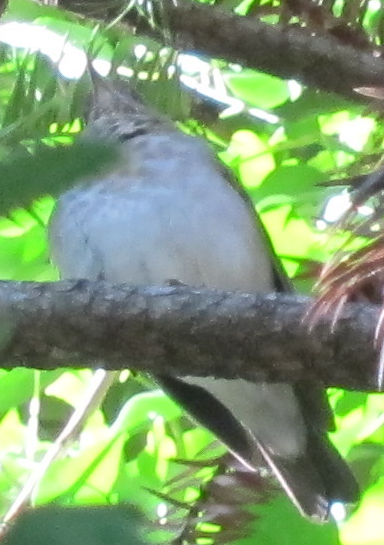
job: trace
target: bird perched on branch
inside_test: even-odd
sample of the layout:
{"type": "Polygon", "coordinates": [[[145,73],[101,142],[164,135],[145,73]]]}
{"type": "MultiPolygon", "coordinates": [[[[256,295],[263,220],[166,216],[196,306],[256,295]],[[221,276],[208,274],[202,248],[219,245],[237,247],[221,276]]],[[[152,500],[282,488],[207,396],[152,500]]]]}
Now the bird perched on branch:
{"type": "MultiPolygon", "coordinates": [[[[161,285],[170,280],[177,280],[187,285],[265,293],[290,289],[290,285],[283,273],[252,205],[231,175],[217,160],[205,141],[183,133],[167,120],[156,114],[122,83],[112,83],[96,77],[94,81],[93,101],[83,138],[115,142],[119,147],[120,160],[108,173],[104,172],[68,191],[60,197],[49,228],[52,257],[64,278],[97,280],[145,285],[161,285]]],[[[332,502],[356,502],[359,494],[356,482],[350,470],[326,435],[333,425],[325,392],[319,384],[250,383],[246,381],[187,377],[180,379],[163,375],[160,368],[156,379],[163,389],[184,407],[195,420],[213,432],[248,469],[257,471],[262,457],[301,514],[321,522],[327,520],[332,502]]]]}

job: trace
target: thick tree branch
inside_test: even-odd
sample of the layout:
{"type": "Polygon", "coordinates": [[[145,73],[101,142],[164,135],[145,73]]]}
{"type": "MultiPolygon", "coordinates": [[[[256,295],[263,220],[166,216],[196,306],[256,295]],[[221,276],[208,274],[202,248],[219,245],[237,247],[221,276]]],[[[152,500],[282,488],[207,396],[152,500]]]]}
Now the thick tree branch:
{"type": "MultiPolygon", "coordinates": [[[[186,0],[162,2],[164,8],[159,19],[159,25],[167,25],[167,30],[164,34],[177,49],[220,58],[284,78],[294,78],[306,85],[347,97],[358,98],[353,89],[357,87],[384,86],[384,61],[378,56],[343,45],[331,36],[314,35],[302,28],[279,25],[269,25],[254,19],[239,16],[216,7],[186,0]]],[[[110,21],[123,12],[126,5],[126,1],[106,0],[102,5],[94,0],[54,0],[59,6],[83,15],[90,15],[110,21]]],[[[141,20],[141,25],[136,11],[132,9],[124,15],[123,20],[138,27],[140,32],[153,36],[156,30],[141,20]]]]}
{"type": "Polygon", "coordinates": [[[301,322],[310,300],[302,297],[277,295],[261,296],[202,289],[194,289],[181,286],[140,288],[88,282],[32,283],[4,282],[0,284],[0,354],[2,367],[24,366],[50,369],[61,366],[90,367],[104,367],[112,370],[129,367],[144,371],[184,375],[206,375],[247,378],[251,380],[280,380],[293,381],[304,377],[320,378],[325,384],[364,390],[374,390],[377,355],[373,348],[373,333],[378,315],[377,307],[350,305],[343,314],[334,333],[330,331],[329,323],[320,324],[311,333],[301,322]]]}

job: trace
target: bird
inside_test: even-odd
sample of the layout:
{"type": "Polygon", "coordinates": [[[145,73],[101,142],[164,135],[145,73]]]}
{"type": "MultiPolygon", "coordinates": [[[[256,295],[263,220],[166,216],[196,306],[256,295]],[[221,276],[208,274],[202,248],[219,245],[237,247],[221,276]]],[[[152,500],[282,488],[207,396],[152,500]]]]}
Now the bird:
{"type": "MultiPolygon", "coordinates": [[[[126,81],[106,79],[99,77],[93,79],[86,126],[79,137],[86,141],[104,141],[118,146],[118,160],[106,170],[77,183],[58,198],[48,229],[51,258],[60,271],[61,278],[99,280],[136,285],[163,285],[172,280],[194,287],[203,287],[263,294],[292,289],[252,203],[230,170],[222,164],[204,139],[184,132],[169,119],[153,110],[126,81]]],[[[328,431],[333,429],[333,417],[323,385],[308,381],[293,384],[254,382],[206,377],[173,377],[165,375],[159,370],[154,377],[158,385],[187,411],[194,421],[210,430],[249,471],[259,471],[261,458],[301,514],[316,522],[327,522],[333,502],[355,503],[359,497],[359,487],[350,469],[328,437],[328,431]]]]}

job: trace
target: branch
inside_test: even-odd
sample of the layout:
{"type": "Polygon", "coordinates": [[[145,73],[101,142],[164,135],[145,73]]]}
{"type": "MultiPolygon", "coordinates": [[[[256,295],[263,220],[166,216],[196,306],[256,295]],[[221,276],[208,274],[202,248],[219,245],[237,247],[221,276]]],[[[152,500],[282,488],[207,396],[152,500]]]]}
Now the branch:
{"type": "MultiPolygon", "coordinates": [[[[284,78],[296,79],[306,85],[354,99],[359,100],[353,89],[357,87],[384,87],[384,61],[378,56],[344,45],[331,36],[312,35],[307,29],[290,26],[266,24],[258,20],[239,16],[210,5],[185,0],[176,2],[162,2],[164,12],[159,18],[158,24],[167,26],[167,32],[162,32],[162,40],[168,38],[173,46],[178,49],[224,59],[230,62],[240,63],[242,66],[259,70],[284,78]]],[[[54,0],[60,7],[82,15],[96,16],[109,22],[124,11],[125,1],[105,0],[102,5],[94,0],[54,0]]],[[[124,21],[138,28],[139,32],[159,39],[159,32],[141,19],[135,9],[130,9],[123,17],[124,21]]]]}
{"type": "Polygon", "coordinates": [[[242,377],[250,380],[295,381],[301,378],[317,378],[327,385],[374,391],[377,355],[373,347],[373,333],[379,313],[379,308],[354,304],[348,305],[333,334],[328,323],[318,324],[311,333],[301,321],[310,301],[305,297],[274,294],[264,296],[178,286],[166,287],[134,287],[87,281],[46,283],[16,282],[1,281],[0,286],[0,355],[3,367],[22,366],[49,369],[60,367],[103,367],[110,370],[129,368],[156,373],[226,377],[242,377]]]}

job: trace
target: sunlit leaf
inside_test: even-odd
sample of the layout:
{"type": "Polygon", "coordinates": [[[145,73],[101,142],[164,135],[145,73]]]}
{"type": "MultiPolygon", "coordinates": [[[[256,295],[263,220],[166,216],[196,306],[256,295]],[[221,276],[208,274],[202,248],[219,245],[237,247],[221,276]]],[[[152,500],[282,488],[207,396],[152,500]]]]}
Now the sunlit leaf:
{"type": "Polygon", "coordinates": [[[382,478],[364,494],[363,502],[354,516],[340,528],[341,538],[343,545],[381,545],[384,540],[384,526],[378,522],[384,518],[384,479],[382,478]]]}
{"type": "Polygon", "coordinates": [[[236,132],[233,136],[229,146],[225,152],[221,154],[222,159],[238,173],[243,184],[247,187],[251,188],[259,185],[263,180],[267,174],[273,170],[275,166],[273,156],[268,150],[267,146],[254,132],[243,130],[236,132]]]}
{"type": "Polygon", "coordinates": [[[287,82],[267,74],[259,73],[252,70],[243,70],[239,73],[227,73],[224,77],[229,88],[236,97],[244,101],[250,105],[253,105],[259,108],[265,108],[267,109],[275,107],[285,102],[289,97],[289,90],[287,82]]]}

